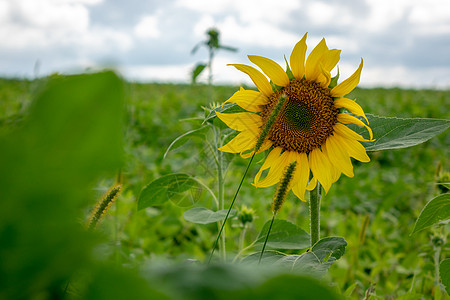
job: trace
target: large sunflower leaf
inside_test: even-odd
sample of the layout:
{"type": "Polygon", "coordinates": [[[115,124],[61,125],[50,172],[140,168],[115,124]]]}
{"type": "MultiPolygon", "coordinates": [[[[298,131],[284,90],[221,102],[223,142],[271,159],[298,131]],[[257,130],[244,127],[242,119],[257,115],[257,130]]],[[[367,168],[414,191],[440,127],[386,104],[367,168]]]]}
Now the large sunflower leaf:
{"type": "Polygon", "coordinates": [[[450,194],[446,193],[448,194],[443,194],[436,197],[429,201],[425,206],[421,212],[415,224],[412,234],[419,231],[431,226],[441,221],[445,220],[450,219],[450,194]]]}
{"type": "MultiPolygon", "coordinates": [[[[362,143],[367,151],[374,151],[405,148],[420,144],[443,132],[450,127],[450,120],[423,118],[406,118],[384,117],[367,114],[369,125],[373,131],[375,141],[362,143]]],[[[367,136],[367,132],[365,128],[355,126],[351,126],[353,130],[358,133],[367,136]]]]}
{"type": "MultiPolygon", "coordinates": [[[[213,211],[203,207],[198,207],[187,210],[183,215],[186,220],[193,223],[201,224],[205,224],[214,223],[219,221],[223,221],[226,217],[228,210],[229,209],[225,209],[217,211],[213,211]]],[[[231,217],[236,214],[236,210],[232,209],[229,216],[231,217]]]]}
{"type": "Polygon", "coordinates": [[[190,206],[198,200],[198,195],[195,191],[201,190],[198,183],[194,178],[187,174],[180,173],[176,173],[163,176],[155,180],[143,188],[138,199],[138,210],[139,210],[153,206],[158,206],[163,204],[169,200],[171,200],[179,206],[190,206]]]}
{"type": "MultiPolygon", "coordinates": [[[[285,220],[274,220],[274,221],[267,243],[267,247],[277,249],[305,249],[309,247],[310,243],[310,235],[306,231],[294,224],[285,220]]],[[[264,243],[267,234],[270,226],[270,221],[266,222],[261,231],[256,242],[257,243],[264,243]]]]}

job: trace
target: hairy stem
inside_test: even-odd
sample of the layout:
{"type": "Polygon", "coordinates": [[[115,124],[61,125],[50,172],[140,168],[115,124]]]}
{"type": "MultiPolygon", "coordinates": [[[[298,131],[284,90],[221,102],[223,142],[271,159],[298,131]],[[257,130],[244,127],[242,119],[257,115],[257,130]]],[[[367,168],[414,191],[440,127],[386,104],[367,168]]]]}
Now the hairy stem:
{"type": "Polygon", "coordinates": [[[309,196],[310,214],[310,225],[311,245],[311,249],[314,245],[314,244],[318,242],[320,238],[320,196],[321,198],[320,192],[320,188],[321,188],[319,183],[317,183],[317,186],[309,193],[310,197],[309,196]]]}

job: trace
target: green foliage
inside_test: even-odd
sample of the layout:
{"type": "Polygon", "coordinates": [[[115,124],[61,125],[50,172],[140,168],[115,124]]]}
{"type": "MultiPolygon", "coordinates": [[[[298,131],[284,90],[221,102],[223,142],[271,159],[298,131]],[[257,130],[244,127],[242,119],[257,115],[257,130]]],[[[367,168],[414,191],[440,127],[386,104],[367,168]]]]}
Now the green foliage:
{"type": "MultiPolygon", "coordinates": [[[[450,127],[450,121],[446,120],[415,118],[406,119],[404,118],[395,118],[381,117],[367,114],[369,125],[373,131],[375,140],[374,142],[367,143],[363,143],[367,151],[374,151],[404,148],[414,146],[424,142],[441,133],[450,127]]],[[[354,130],[361,134],[364,130],[358,129],[360,130],[354,130]]]]}
{"type": "MultiPolygon", "coordinates": [[[[271,248],[278,249],[305,249],[309,247],[310,243],[310,237],[307,232],[296,225],[288,221],[284,220],[275,219],[268,239],[267,246],[271,248]]],[[[256,243],[263,243],[267,235],[271,221],[267,221],[264,225],[260,232],[256,241],[256,243]]]]}
{"type": "Polygon", "coordinates": [[[192,82],[195,83],[197,78],[203,71],[207,66],[207,65],[202,63],[198,63],[195,67],[193,71],[192,72],[192,82]]]}
{"type": "Polygon", "coordinates": [[[123,83],[112,71],[98,74],[62,77],[50,81],[45,89],[38,95],[30,109],[29,114],[22,126],[0,136],[0,163],[2,170],[0,177],[0,253],[2,258],[0,264],[0,299],[34,299],[63,298],[63,289],[73,274],[87,267],[91,260],[90,253],[93,243],[92,237],[76,222],[80,217],[81,209],[89,195],[89,187],[97,177],[116,170],[122,165],[122,131],[123,83]]]}
{"type": "Polygon", "coordinates": [[[440,275],[442,282],[442,283],[445,287],[448,294],[450,295],[450,258],[443,260],[440,264],[439,271],[440,269],[440,275]]]}
{"type": "MultiPolygon", "coordinates": [[[[213,211],[203,207],[198,207],[187,210],[183,215],[187,221],[194,223],[201,224],[206,224],[213,223],[224,220],[227,214],[227,209],[217,211],[213,211]]],[[[232,209],[229,214],[232,218],[232,216],[236,215],[236,210],[232,209]]]]}
{"type": "Polygon", "coordinates": [[[192,49],[191,54],[195,54],[201,46],[207,46],[209,53],[209,57],[208,64],[198,63],[192,72],[192,82],[195,83],[197,78],[203,71],[207,66],[209,69],[209,76],[208,81],[209,85],[212,85],[212,66],[213,60],[216,52],[220,49],[233,52],[236,52],[237,50],[235,47],[225,46],[220,43],[220,34],[217,28],[211,28],[206,31],[207,40],[203,41],[199,43],[192,49]]]}
{"type": "MultiPolygon", "coordinates": [[[[59,101],[62,108],[42,115],[62,131],[58,136],[54,128],[49,131],[52,138],[45,138],[46,132],[39,123],[34,131],[30,126],[32,96],[47,80],[0,80],[0,161],[3,171],[0,175],[0,273],[0,298],[59,298],[70,277],[69,298],[109,299],[114,295],[138,296],[142,298],[199,299],[200,295],[252,299],[302,298],[331,299],[336,296],[325,283],[267,267],[269,256],[278,261],[281,257],[277,252],[266,252],[261,268],[244,271],[239,264],[221,266],[183,263],[178,262],[196,258],[202,260],[210,250],[217,231],[215,224],[199,225],[184,221],[183,215],[186,210],[169,201],[161,205],[136,211],[137,200],[143,187],[161,176],[174,173],[193,174],[213,190],[217,184],[210,151],[194,134],[179,139],[162,159],[169,144],[182,133],[200,128],[204,115],[200,108],[211,101],[222,102],[236,91],[236,87],[215,86],[213,98],[205,86],[124,83],[117,79],[114,84],[98,84],[97,75],[86,75],[79,77],[59,77],[61,83],[77,78],[90,78],[101,91],[91,98],[105,100],[101,95],[125,95],[126,105],[125,126],[116,131],[121,115],[106,117],[108,110],[117,109],[116,102],[100,107],[86,105],[80,118],[57,118],[59,113],[67,116],[66,101],[59,101]],[[97,229],[103,237],[87,233],[77,224],[111,183],[106,178],[115,177],[111,172],[122,166],[124,190],[97,229]],[[114,133],[121,137],[124,132],[125,156],[108,163],[108,153],[117,152],[109,137],[114,133]],[[153,267],[144,270],[145,283],[134,269],[147,264],[153,267]],[[161,263],[160,269],[156,257],[165,257],[176,263],[161,263]],[[92,127],[80,125],[92,121],[92,127]],[[54,115],[58,121],[50,121],[54,115]],[[51,139],[57,139],[51,147],[51,139]]],[[[362,299],[370,286],[376,284],[373,298],[388,299],[432,299],[435,272],[430,232],[423,230],[409,237],[415,219],[431,195],[437,192],[434,175],[439,162],[448,169],[449,134],[445,133],[414,147],[381,152],[372,151],[370,164],[354,163],[355,178],[342,177],[322,199],[321,236],[344,236],[348,243],[345,254],[328,269],[327,279],[333,281],[333,289],[354,299],[362,299]],[[361,232],[366,215],[370,218],[366,230],[361,232]]],[[[405,118],[425,118],[449,119],[448,111],[444,109],[450,100],[450,91],[386,89],[356,89],[349,98],[356,98],[367,113],[405,118]]],[[[250,168],[250,174],[244,182],[237,205],[246,205],[255,211],[255,218],[244,228],[238,218],[230,219],[227,228],[227,257],[232,258],[237,253],[241,236],[244,249],[240,256],[248,255],[246,247],[256,241],[269,216],[273,189],[256,189],[249,185],[265,154],[259,154],[250,168]]],[[[290,194],[279,216],[301,228],[309,228],[307,206],[290,194]]],[[[228,167],[224,191],[225,203],[229,203],[248,161],[235,156],[228,167]]],[[[91,86],[86,82],[60,97],[65,100],[91,86]]],[[[198,195],[196,206],[211,207],[211,196],[198,195]]],[[[282,257],[303,256],[299,249],[287,249],[282,257]]],[[[301,259],[316,267],[312,253],[301,259]]],[[[444,239],[442,257],[448,255],[449,242],[444,239]]],[[[210,137],[206,129],[197,135],[210,137]]],[[[441,278],[445,284],[446,279],[441,266],[441,278]]],[[[231,156],[223,154],[228,163],[231,156]]],[[[260,252],[254,256],[256,264],[260,252]]],[[[216,117],[207,122],[216,122],[216,117]]]]}
{"type": "Polygon", "coordinates": [[[421,212],[415,224],[412,234],[429,227],[441,221],[445,220],[450,219],[450,194],[443,194],[434,198],[427,203],[421,212]]]}
{"type": "Polygon", "coordinates": [[[197,181],[187,174],[178,173],[176,174],[170,174],[157,179],[152,182],[148,185],[144,187],[140,194],[138,201],[138,210],[140,210],[152,206],[162,205],[169,200],[176,202],[179,206],[189,206],[196,202],[198,198],[195,193],[191,193],[193,188],[199,189],[197,181]]]}

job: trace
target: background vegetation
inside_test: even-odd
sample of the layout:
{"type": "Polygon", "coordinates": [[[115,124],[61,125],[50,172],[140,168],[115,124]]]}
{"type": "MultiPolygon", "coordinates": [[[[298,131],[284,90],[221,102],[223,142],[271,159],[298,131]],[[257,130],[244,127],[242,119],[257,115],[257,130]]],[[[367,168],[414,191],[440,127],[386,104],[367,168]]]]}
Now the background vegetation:
{"type": "MultiPolygon", "coordinates": [[[[121,172],[123,191],[99,225],[96,233],[80,241],[80,249],[72,249],[73,261],[44,274],[45,278],[60,278],[54,282],[55,286],[65,285],[67,280],[59,270],[69,268],[95,244],[93,260],[140,269],[150,265],[153,269],[145,278],[162,278],[184,273],[180,271],[181,265],[169,266],[167,261],[183,263],[187,260],[206,260],[217,233],[217,224],[200,225],[187,222],[182,215],[190,207],[201,206],[212,207],[212,199],[204,189],[199,188],[190,193],[181,206],[173,202],[137,211],[136,202],[143,187],[163,175],[180,172],[189,174],[201,180],[212,189],[216,189],[215,170],[202,136],[194,137],[165,156],[166,149],[174,139],[185,132],[199,127],[205,114],[204,107],[213,107],[229,98],[239,87],[215,86],[211,100],[209,86],[196,85],[124,83],[118,79],[113,82],[121,88],[111,91],[111,98],[124,93],[124,111],[122,132],[115,137],[118,141],[123,136],[124,157],[121,172]]],[[[449,165],[450,136],[446,132],[427,142],[411,148],[369,153],[372,161],[366,165],[355,162],[355,178],[342,177],[322,200],[321,230],[323,236],[343,236],[348,243],[345,255],[331,267],[326,279],[335,291],[345,292],[350,286],[351,298],[363,299],[368,289],[372,290],[372,299],[395,299],[408,293],[409,299],[438,297],[435,291],[435,265],[436,243],[441,243],[440,261],[448,256],[450,245],[447,238],[448,225],[422,231],[410,237],[415,221],[424,205],[441,191],[436,183],[449,165]]],[[[91,138],[104,146],[91,153],[83,150],[86,167],[76,166],[75,162],[68,161],[61,167],[82,179],[85,170],[93,175],[65,186],[63,179],[52,183],[59,186],[52,195],[55,204],[59,196],[84,197],[77,205],[43,206],[28,209],[32,221],[39,222],[49,214],[47,210],[72,210],[71,215],[80,224],[85,224],[91,210],[101,196],[116,181],[118,161],[103,161],[104,166],[96,169],[93,152],[105,154],[118,148],[111,139],[101,139],[103,128],[91,138]]],[[[357,100],[368,114],[397,117],[420,117],[449,119],[450,90],[363,89],[358,88],[348,97],[357,100]]],[[[0,79],[0,134],[5,135],[16,130],[23,131],[33,100],[49,79],[29,80],[0,79]]],[[[244,204],[255,211],[253,221],[248,226],[244,241],[245,246],[255,240],[264,225],[271,217],[270,207],[274,188],[257,189],[250,185],[258,169],[258,159],[255,159],[239,196],[236,209],[241,210],[244,204]]],[[[106,288],[108,281],[118,282],[128,271],[98,264],[91,276],[77,285],[76,279],[71,280],[70,296],[91,295],[93,299],[100,299],[117,290],[106,288]]],[[[290,194],[277,218],[287,220],[308,231],[308,206],[290,194]]],[[[225,200],[229,203],[248,161],[234,155],[226,155],[230,162],[226,177],[225,200]]],[[[227,257],[232,260],[239,249],[242,225],[237,217],[227,224],[227,257]]],[[[90,110],[79,114],[78,118],[88,118],[93,113],[98,114],[98,120],[111,126],[121,122],[120,113],[113,110],[118,119],[112,119],[95,108],[85,107],[90,110]]],[[[5,218],[0,236],[0,243],[11,243],[19,227],[7,232],[5,218]]],[[[21,183],[26,188],[37,188],[27,180],[37,180],[43,173],[21,175],[15,184],[21,183]]],[[[7,198],[2,199],[3,214],[14,211],[11,219],[19,216],[20,210],[4,203],[17,194],[6,192],[7,198]]],[[[143,279],[131,272],[121,286],[129,285],[122,292],[133,289],[143,279]]],[[[36,277],[16,272],[17,279],[34,291],[36,277]]],[[[3,172],[39,160],[31,155],[20,164],[3,162],[3,172]]],[[[61,241],[50,241],[36,248],[45,252],[47,248],[61,247],[61,241]]],[[[191,275],[201,281],[210,278],[201,270],[191,270],[191,275]]],[[[158,295],[159,291],[139,286],[135,293],[158,295]]],[[[31,150],[34,142],[18,141],[20,147],[31,150]]],[[[29,137],[45,133],[45,127],[23,135],[29,137]]],[[[34,262],[21,272],[31,274],[38,263],[34,262]]],[[[70,137],[76,140],[83,130],[75,127],[70,137]]],[[[52,236],[53,224],[48,224],[42,232],[52,236]]],[[[24,256],[29,255],[42,236],[38,236],[24,256]]],[[[69,238],[76,239],[79,232],[70,227],[69,238]]],[[[49,152],[37,148],[35,155],[41,157],[49,152]]],[[[36,299],[45,299],[50,295],[34,293],[36,299]]],[[[178,283],[180,290],[187,291],[187,287],[178,283]]],[[[67,160],[78,156],[68,153],[67,160]]],[[[38,164],[38,168],[45,169],[46,164],[38,164]]],[[[49,172],[48,182],[54,180],[49,172]]],[[[84,145],[72,144],[76,149],[84,145]]],[[[48,190],[40,192],[48,196],[48,190]]],[[[223,267],[228,273],[233,270],[223,267]]],[[[199,291],[190,291],[194,296],[199,291]]],[[[252,271],[243,270],[240,274],[252,271]]]]}

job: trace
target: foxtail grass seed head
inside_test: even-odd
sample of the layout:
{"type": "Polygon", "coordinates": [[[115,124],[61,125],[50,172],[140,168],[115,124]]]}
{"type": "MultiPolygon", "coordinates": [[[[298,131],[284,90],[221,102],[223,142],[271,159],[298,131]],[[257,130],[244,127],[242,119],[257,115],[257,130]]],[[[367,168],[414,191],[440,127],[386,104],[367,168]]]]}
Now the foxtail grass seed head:
{"type": "Polygon", "coordinates": [[[287,98],[286,94],[282,94],[279,98],[278,102],[277,103],[271,113],[264,126],[261,131],[260,135],[256,143],[255,149],[255,153],[257,153],[261,147],[270,131],[277,118],[277,117],[281,110],[287,98]]]}
{"type": "Polygon", "coordinates": [[[88,222],[88,229],[91,230],[95,229],[95,228],[99,221],[103,218],[107,211],[118,196],[120,194],[121,190],[121,186],[122,185],[118,184],[109,189],[107,193],[103,196],[100,202],[98,202],[95,208],[92,212],[88,222]]]}
{"type": "Polygon", "coordinates": [[[297,162],[295,161],[289,164],[286,169],[282,178],[277,187],[274,197],[272,207],[273,214],[276,215],[281,208],[285,200],[288,193],[292,186],[292,181],[297,162]]]}

